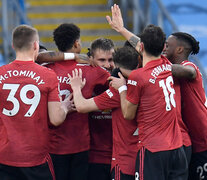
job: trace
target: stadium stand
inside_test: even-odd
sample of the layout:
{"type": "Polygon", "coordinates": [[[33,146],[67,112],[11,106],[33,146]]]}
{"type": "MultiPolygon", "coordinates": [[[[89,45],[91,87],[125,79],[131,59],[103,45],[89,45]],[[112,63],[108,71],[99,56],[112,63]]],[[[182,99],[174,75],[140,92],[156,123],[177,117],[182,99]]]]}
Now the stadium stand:
{"type": "Polygon", "coordinates": [[[11,37],[12,29],[16,26],[20,24],[29,24],[26,17],[26,12],[24,6],[24,0],[2,0],[0,3],[1,7],[0,14],[1,12],[0,25],[1,25],[0,30],[2,39],[0,39],[0,43],[1,49],[0,53],[4,54],[3,55],[3,58],[0,58],[0,64],[4,64],[15,58],[15,53],[12,48],[11,45],[11,37]]]}
{"type": "MultiPolygon", "coordinates": [[[[183,31],[192,34],[200,43],[200,53],[196,56],[191,56],[190,60],[197,64],[203,76],[203,80],[206,92],[207,92],[207,60],[206,62],[207,54],[207,22],[203,20],[207,19],[207,3],[202,0],[195,1],[191,0],[182,0],[184,1],[176,0],[173,1],[169,0],[156,0],[152,1],[148,0],[142,0],[138,1],[134,0],[129,1],[125,0],[120,0],[119,2],[122,9],[122,13],[124,17],[125,24],[133,24],[133,30],[136,34],[140,32],[147,24],[153,24],[161,26],[168,37],[172,32],[183,31]],[[132,18],[126,17],[132,11],[132,18]]],[[[114,1],[109,3],[113,4],[114,1]]]]}
{"type": "Polygon", "coordinates": [[[81,29],[81,34],[83,49],[83,53],[87,52],[87,48],[90,46],[90,42],[101,36],[112,39],[118,47],[123,45],[124,38],[110,28],[105,18],[106,15],[110,14],[110,5],[117,2],[121,8],[125,23],[134,33],[138,33],[148,24],[152,23],[161,26],[166,34],[169,35],[173,32],[178,31],[184,31],[193,35],[196,39],[200,41],[200,52],[197,57],[192,57],[192,59],[200,68],[204,78],[204,84],[207,84],[207,61],[205,61],[207,57],[207,21],[204,20],[207,18],[207,3],[202,0],[193,1],[195,0],[173,0],[157,0],[153,1],[147,0],[129,0],[131,1],[123,0],[86,0],[35,0],[3,0],[0,2],[1,8],[1,16],[0,29],[3,39],[0,39],[1,53],[2,53],[6,63],[14,56],[10,43],[11,41],[10,36],[12,27],[22,23],[31,24],[39,30],[40,38],[41,42],[50,50],[55,50],[55,46],[52,37],[52,31],[61,23],[68,22],[72,22],[78,25],[81,29]],[[27,20],[26,15],[28,16],[29,22],[27,20]]]}
{"type": "Polygon", "coordinates": [[[34,27],[38,29],[40,35],[40,39],[43,44],[50,50],[55,50],[56,47],[53,41],[52,34],[53,30],[61,23],[74,23],[80,27],[81,31],[81,38],[83,47],[82,52],[85,53],[87,52],[87,48],[90,47],[90,43],[94,40],[100,37],[111,38],[118,47],[123,45],[124,38],[117,33],[111,29],[106,20],[105,16],[110,14],[110,10],[107,5],[107,0],[73,0],[43,0],[45,1],[39,0],[26,0],[27,6],[28,18],[30,19],[31,23],[34,27]]]}

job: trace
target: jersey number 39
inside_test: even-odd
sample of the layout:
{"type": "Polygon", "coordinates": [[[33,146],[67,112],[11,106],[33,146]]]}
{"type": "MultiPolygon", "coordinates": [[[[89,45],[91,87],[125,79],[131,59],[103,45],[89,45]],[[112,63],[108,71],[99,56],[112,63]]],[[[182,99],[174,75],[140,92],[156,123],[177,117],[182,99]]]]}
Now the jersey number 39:
{"type": "MultiPolygon", "coordinates": [[[[27,117],[31,117],[35,111],[40,101],[41,94],[39,88],[36,86],[32,84],[28,84],[28,85],[23,86],[20,91],[20,99],[23,103],[27,105],[31,105],[29,109],[24,116],[27,117]],[[28,98],[27,96],[27,92],[29,91],[31,91],[35,94],[34,95],[32,98],[28,98]]],[[[13,116],[17,114],[19,112],[20,106],[19,100],[16,97],[15,99],[15,95],[20,85],[21,84],[4,84],[3,87],[4,90],[10,90],[10,92],[7,98],[7,101],[11,102],[13,105],[13,109],[10,110],[3,108],[3,114],[9,116],[13,116]]]]}

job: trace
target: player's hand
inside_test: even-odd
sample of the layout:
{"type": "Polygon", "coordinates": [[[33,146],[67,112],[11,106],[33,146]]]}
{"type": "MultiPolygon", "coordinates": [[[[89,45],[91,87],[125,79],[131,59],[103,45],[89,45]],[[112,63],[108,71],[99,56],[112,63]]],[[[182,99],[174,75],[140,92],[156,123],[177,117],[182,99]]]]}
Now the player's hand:
{"type": "Polygon", "coordinates": [[[106,16],[106,18],[108,22],[112,29],[117,30],[115,31],[120,32],[124,27],[123,19],[121,13],[121,11],[118,5],[114,4],[111,8],[112,15],[112,19],[110,16],[106,16]]]}
{"type": "Polygon", "coordinates": [[[73,94],[72,93],[66,98],[65,99],[65,100],[61,102],[63,107],[67,113],[70,113],[76,111],[76,109],[73,98],[73,94]]]}
{"type": "Polygon", "coordinates": [[[126,80],[125,79],[120,72],[118,74],[120,78],[116,78],[116,77],[111,76],[107,79],[111,82],[110,83],[109,85],[118,90],[121,86],[126,85],[126,80]]]}
{"type": "Polygon", "coordinates": [[[85,77],[83,80],[82,77],[82,71],[80,68],[79,70],[75,69],[72,71],[72,77],[69,73],[68,76],[70,79],[71,86],[74,92],[75,90],[75,89],[79,88],[81,89],[85,86],[86,82],[86,81],[85,77]]]}

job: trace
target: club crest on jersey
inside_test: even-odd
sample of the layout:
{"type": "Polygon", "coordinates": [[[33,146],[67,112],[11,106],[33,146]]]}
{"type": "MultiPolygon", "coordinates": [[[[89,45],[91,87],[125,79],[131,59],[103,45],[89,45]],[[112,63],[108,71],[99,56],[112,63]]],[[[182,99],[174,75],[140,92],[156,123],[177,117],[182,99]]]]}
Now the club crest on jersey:
{"type": "Polygon", "coordinates": [[[137,82],[133,80],[128,80],[127,84],[134,85],[132,86],[137,86],[137,82]]]}

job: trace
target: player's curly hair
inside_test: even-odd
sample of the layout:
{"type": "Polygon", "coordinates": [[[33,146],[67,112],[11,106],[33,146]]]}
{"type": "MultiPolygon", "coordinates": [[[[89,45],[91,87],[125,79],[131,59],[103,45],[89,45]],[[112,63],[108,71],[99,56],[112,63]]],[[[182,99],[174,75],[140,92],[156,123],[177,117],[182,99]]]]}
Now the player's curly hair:
{"type": "Polygon", "coordinates": [[[100,38],[95,40],[92,42],[90,49],[89,47],[89,51],[88,55],[90,56],[94,56],[94,52],[98,49],[100,49],[104,51],[110,51],[113,47],[114,49],[114,44],[112,40],[110,39],[104,38],[100,38]]]}
{"type": "Polygon", "coordinates": [[[72,48],[76,40],[78,40],[80,37],[80,28],[75,25],[76,24],[70,23],[63,23],[54,30],[53,34],[53,38],[59,50],[60,51],[64,52],[72,48]]]}
{"type": "Polygon", "coordinates": [[[199,41],[195,41],[197,40],[191,35],[187,33],[183,32],[176,32],[171,34],[176,37],[178,41],[184,42],[188,44],[190,47],[190,51],[189,49],[188,54],[192,54],[193,55],[198,54],[200,49],[199,45],[199,41]]]}
{"type": "Polygon", "coordinates": [[[121,67],[125,69],[132,70],[136,69],[138,66],[138,58],[140,55],[133,47],[125,46],[124,47],[117,49],[115,53],[113,55],[113,59],[115,64],[119,67],[121,67]]]}
{"type": "Polygon", "coordinates": [[[156,26],[151,24],[146,27],[140,35],[141,41],[142,42],[144,43],[144,48],[147,53],[154,56],[159,56],[163,50],[166,39],[166,35],[165,34],[160,27],[156,26]]]}

